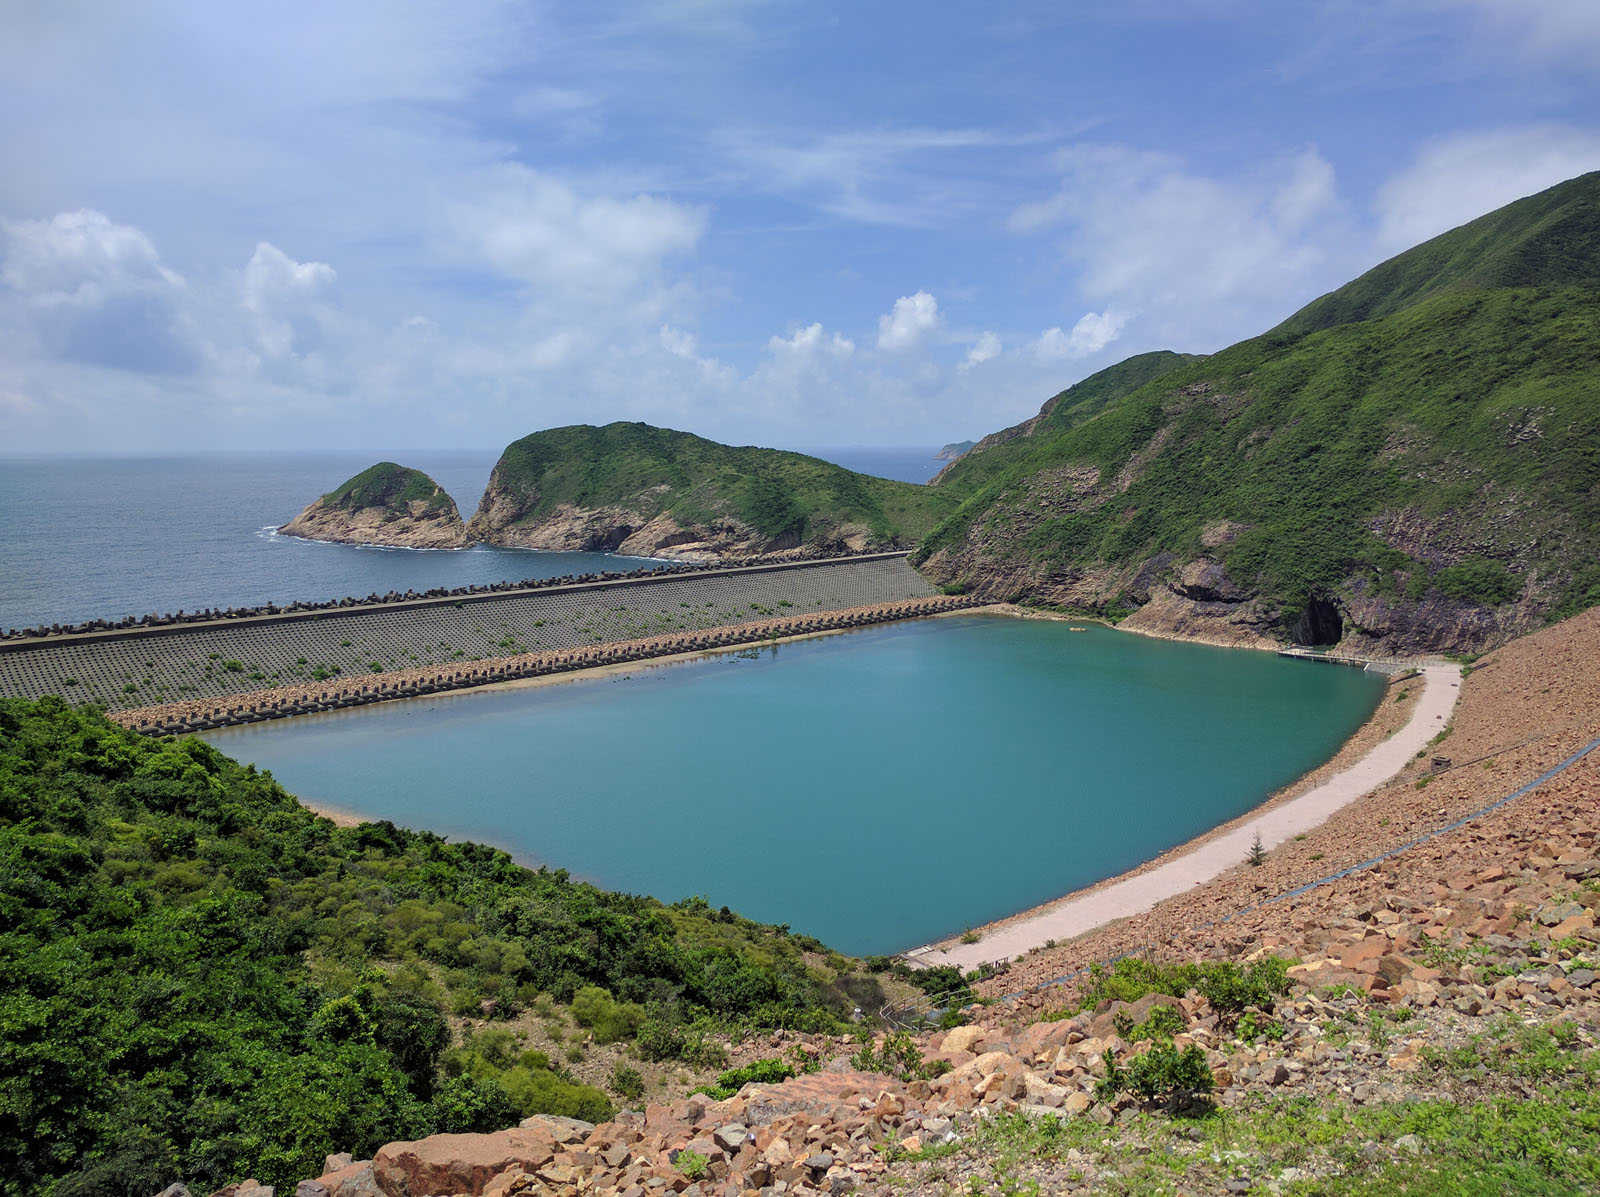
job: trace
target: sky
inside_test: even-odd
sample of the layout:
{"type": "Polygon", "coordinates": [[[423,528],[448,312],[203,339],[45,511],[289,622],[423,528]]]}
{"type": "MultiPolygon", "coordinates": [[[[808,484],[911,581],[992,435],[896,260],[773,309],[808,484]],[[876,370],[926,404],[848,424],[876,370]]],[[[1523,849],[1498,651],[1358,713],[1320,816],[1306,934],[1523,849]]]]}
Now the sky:
{"type": "Polygon", "coordinates": [[[1259,332],[1394,253],[1523,195],[1600,166],[1600,4],[1593,0],[1062,0],[1043,3],[433,0],[55,1],[0,5],[0,454],[400,447],[495,448],[541,427],[638,419],[727,441],[777,446],[932,445],[980,436],[1029,416],[1056,391],[1126,356],[1158,348],[1207,353],[1259,332]]]}

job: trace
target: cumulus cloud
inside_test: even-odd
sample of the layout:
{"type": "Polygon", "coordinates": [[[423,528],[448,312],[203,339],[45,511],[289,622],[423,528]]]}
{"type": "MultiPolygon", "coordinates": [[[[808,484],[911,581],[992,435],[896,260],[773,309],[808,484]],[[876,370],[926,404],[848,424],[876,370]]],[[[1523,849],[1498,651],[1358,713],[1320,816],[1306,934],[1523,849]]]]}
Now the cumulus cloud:
{"type": "Polygon", "coordinates": [[[792,336],[786,338],[775,335],[769,338],[768,350],[781,357],[812,357],[822,352],[837,357],[847,357],[854,353],[855,347],[854,342],[835,331],[829,339],[824,337],[824,329],[819,321],[795,331],[792,336]]]}
{"type": "Polygon", "coordinates": [[[193,371],[201,354],[195,334],[182,309],[187,283],[163,265],[152,241],[138,228],[116,224],[100,211],[80,209],[45,220],[0,221],[5,253],[0,280],[21,298],[44,352],[63,360],[154,374],[179,374],[193,371]]]}
{"type": "Polygon", "coordinates": [[[878,348],[890,352],[902,352],[917,346],[940,325],[942,320],[936,298],[926,291],[920,290],[915,294],[897,299],[891,312],[879,318],[878,348]]]}
{"type": "Polygon", "coordinates": [[[1600,167],[1600,132],[1560,125],[1541,125],[1466,133],[1427,143],[1410,166],[1383,186],[1378,193],[1378,247],[1389,254],[1400,251],[1512,201],[1600,167]]]}
{"type": "Polygon", "coordinates": [[[565,301],[616,302],[658,283],[665,260],[693,252],[706,227],[707,209],[643,193],[620,198],[605,194],[582,194],[570,184],[515,163],[495,172],[487,195],[457,209],[456,219],[461,236],[489,270],[542,287],[558,289],[565,301]]]}
{"type": "Polygon", "coordinates": [[[999,337],[991,331],[984,331],[969,349],[963,362],[959,368],[964,371],[998,356],[1002,351],[1002,343],[999,337]]]}
{"type": "Polygon", "coordinates": [[[1109,310],[1102,313],[1087,313],[1077,321],[1069,333],[1056,326],[1044,331],[1035,344],[1035,351],[1042,360],[1057,360],[1079,358],[1095,354],[1117,339],[1127,319],[1123,313],[1109,310]]]}
{"type": "MultiPolygon", "coordinates": [[[[1307,149],[1235,178],[1200,174],[1175,156],[1114,145],[1084,145],[1065,148],[1054,160],[1063,177],[1056,195],[1015,208],[1008,225],[1015,233],[1057,236],[1067,261],[1077,268],[1077,291],[1088,302],[1126,314],[1113,332],[1137,320],[1143,339],[1185,347],[1213,347],[1261,330],[1341,278],[1348,263],[1349,226],[1336,193],[1333,168],[1315,149],[1307,149]]],[[[1085,325],[1079,343],[1110,327],[1085,325]]]]}
{"type": "Polygon", "coordinates": [[[258,348],[271,357],[282,357],[314,350],[322,346],[324,329],[332,314],[336,274],[331,266],[318,262],[297,262],[268,242],[259,242],[241,278],[241,303],[253,318],[258,348]]]}

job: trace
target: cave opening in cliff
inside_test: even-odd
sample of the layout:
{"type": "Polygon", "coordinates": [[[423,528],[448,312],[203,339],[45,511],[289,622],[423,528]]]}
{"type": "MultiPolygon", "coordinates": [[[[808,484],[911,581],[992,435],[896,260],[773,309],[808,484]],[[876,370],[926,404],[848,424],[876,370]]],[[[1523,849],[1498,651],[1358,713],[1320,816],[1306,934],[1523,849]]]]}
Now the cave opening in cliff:
{"type": "Polygon", "coordinates": [[[1298,644],[1317,647],[1335,645],[1342,637],[1342,618],[1335,603],[1321,596],[1314,596],[1308,602],[1303,612],[1295,619],[1290,628],[1291,638],[1298,644]]]}

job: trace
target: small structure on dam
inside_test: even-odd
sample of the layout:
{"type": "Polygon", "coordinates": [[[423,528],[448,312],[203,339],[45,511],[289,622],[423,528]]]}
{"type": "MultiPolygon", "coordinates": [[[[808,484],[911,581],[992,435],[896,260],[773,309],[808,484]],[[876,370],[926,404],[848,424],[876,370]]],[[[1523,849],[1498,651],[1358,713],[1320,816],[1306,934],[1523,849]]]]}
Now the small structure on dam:
{"type": "Polygon", "coordinates": [[[936,597],[936,590],[907,564],[902,552],[829,560],[807,561],[343,608],[0,642],[0,695],[34,698],[49,694],[102,704],[112,712],[199,700],[224,701],[287,687],[364,683],[375,693],[387,674],[429,666],[446,667],[655,638],[936,597]]]}

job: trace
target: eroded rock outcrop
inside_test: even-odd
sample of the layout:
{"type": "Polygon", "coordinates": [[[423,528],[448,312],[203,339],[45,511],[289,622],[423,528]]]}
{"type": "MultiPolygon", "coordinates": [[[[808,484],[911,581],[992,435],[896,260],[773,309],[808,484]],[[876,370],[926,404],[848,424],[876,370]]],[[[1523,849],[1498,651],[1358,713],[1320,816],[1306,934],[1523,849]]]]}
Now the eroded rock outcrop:
{"type": "Polygon", "coordinates": [[[331,542],[429,549],[466,548],[471,542],[453,499],[425,473],[389,462],[381,462],[352,478],[306,507],[296,518],[278,529],[280,534],[331,542]]]}

